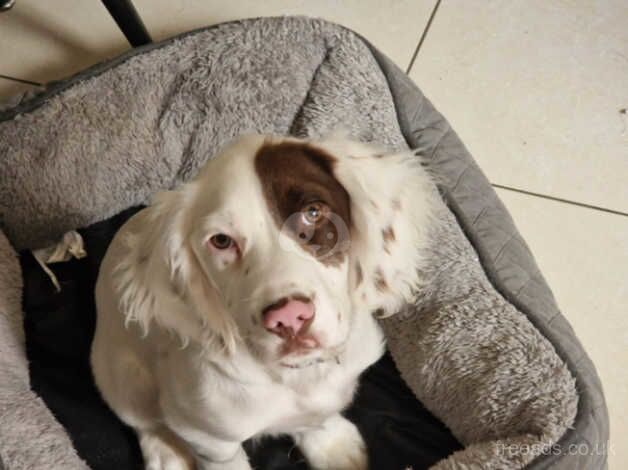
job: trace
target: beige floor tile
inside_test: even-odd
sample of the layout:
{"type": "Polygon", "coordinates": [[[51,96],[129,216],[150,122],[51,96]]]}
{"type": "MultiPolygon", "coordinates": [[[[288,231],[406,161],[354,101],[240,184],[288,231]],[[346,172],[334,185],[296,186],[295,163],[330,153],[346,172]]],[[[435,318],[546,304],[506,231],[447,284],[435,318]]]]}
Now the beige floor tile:
{"type": "MultiPolygon", "coordinates": [[[[167,0],[135,0],[134,3],[154,39],[158,40],[192,29],[220,22],[242,18],[288,14],[304,14],[328,19],[349,26],[364,35],[405,69],[409,63],[425,24],[436,0],[354,0],[342,1],[270,0],[266,2],[185,0],[174,2],[167,0]]],[[[88,66],[115,55],[129,47],[115,24],[99,1],[57,0],[53,3],[34,0],[19,0],[13,10],[0,15],[0,42],[2,49],[0,56],[0,74],[8,75],[40,82],[63,78],[88,66]]],[[[21,91],[25,87],[0,79],[0,99],[21,91]]]]}
{"type": "MultiPolygon", "coordinates": [[[[37,0],[18,0],[12,10],[0,14],[0,74],[12,76],[38,82],[44,82],[63,78],[93,64],[115,55],[130,47],[100,1],[60,0],[49,2],[37,0]]],[[[0,100],[22,90],[26,87],[0,78],[0,100]]]]}
{"type": "Polygon", "coordinates": [[[15,95],[20,94],[29,90],[36,88],[30,85],[9,80],[0,77],[0,103],[4,100],[15,95]]]}
{"type": "Polygon", "coordinates": [[[289,15],[306,15],[324,18],[350,27],[363,35],[390,57],[405,70],[409,63],[436,0],[340,0],[269,0],[265,1],[241,0],[237,1],[221,0],[212,1],[198,0],[185,0],[177,2],[166,0],[134,0],[135,5],[155,39],[162,39],[187,30],[229,20],[262,16],[289,15]]]}
{"type": "Polygon", "coordinates": [[[447,117],[493,182],[628,212],[628,115],[619,113],[628,105],[628,4],[625,0],[567,0],[555,1],[533,0],[490,1],[478,0],[444,0],[410,75],[447,117]]]}
{"type": "Polygon", "coordinates": [[[628,449],[625,445],[625,437],[628,433],[628,328],[628,218],[498,189],[499,196],[508,208],[517,226],[529,245],[539,265],[554,293],[565,317],[569,320],[597,368],[603,384],[611,418],[611,440],[609,456],[609,469],[628,468],[628,449]]]}

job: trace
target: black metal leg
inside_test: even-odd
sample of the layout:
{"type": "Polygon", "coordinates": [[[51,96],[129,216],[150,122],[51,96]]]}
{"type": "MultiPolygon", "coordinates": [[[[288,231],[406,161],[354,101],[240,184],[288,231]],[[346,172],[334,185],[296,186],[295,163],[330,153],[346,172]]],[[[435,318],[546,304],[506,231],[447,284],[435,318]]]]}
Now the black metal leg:
{"type": "Polygon", "coordinates": [[[102,2],[109,12],[131,45],[135,47],[150,43],[152,40],[145,26],[135,8],[131,0],[102,0],[102,2]]]}
{"type": "Polygon", "coordinates": [[[0,12],[5,11],[10,9],[14,6],[15,2],[15,0],[0,0],[0,12]]]}

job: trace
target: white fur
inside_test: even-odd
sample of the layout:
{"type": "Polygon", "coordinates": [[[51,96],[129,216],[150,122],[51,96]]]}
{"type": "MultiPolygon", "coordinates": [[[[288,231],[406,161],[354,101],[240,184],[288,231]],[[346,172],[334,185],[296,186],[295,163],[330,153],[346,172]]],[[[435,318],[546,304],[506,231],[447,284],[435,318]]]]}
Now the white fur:
{"type": "Polygon", "coordinates": [[[291,434],[314,468],[363,469],[367,466],[364,444],[356,427],[338,414],[351,402],[359,374],[383,354],[383,336],[371,313],[391,314],[412,299],[412,287],[416,284],[430,211],[431,185],[417,158],[409,152],[378,157],[374,148],[338,138],[311,144],[320,147],[337,159],[333,172],[351,197],[351,244],[345,261],[339,266],[327,266],[306,253],[277,228],[264,199],[260,180],[254,170],[254,154],[268,138],[250,135],[238,140],[205,166],[194,180],[176,190],[159,194],[152,205],[129,220],[116,235],[102,263],[96,290],[98,317],[91,359],[95,380],[105,400],[124,422],[136,429],[148,468],[161,470],[187,468],[192,457],[200,469],[250,469],[241,441],[264,434],[291,434]],[[262,309],[278,298],[297,292],[313,297],[317,314],[310,328],[322,346],[303,356],[279,357],[281,339],[263,329],[258,318],[262,309]],[[228,233],[241,247],[241,258],[208,250],[206,241],[216,232],[228,233]],[[382,232],[392,226],[395,240],[386,242],[382,232]],[[383,277],[385,289],[377,288],[377,277],[383,277]],[[362,279],[358,284],[356,265],[361,265],[362,279]]]}

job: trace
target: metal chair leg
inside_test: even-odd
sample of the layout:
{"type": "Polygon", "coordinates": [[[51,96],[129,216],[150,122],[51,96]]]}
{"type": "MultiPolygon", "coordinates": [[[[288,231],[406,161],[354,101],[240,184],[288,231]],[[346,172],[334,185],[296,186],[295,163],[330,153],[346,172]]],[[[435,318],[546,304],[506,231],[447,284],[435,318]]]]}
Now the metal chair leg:
{"type": "Polygon", "coordinates": [[[0,0],[0,12],[3,12],[8,10],[11,9],[14,5],[16,1],[17,0],[0,0]]]}
{"type": "Polygon", "coordinates": [[[137,12],[131,0],[102,0],[102,2],[109,12],[129,42],[134,47],[136,47],[153,42],[141,18],[137,12]]]}

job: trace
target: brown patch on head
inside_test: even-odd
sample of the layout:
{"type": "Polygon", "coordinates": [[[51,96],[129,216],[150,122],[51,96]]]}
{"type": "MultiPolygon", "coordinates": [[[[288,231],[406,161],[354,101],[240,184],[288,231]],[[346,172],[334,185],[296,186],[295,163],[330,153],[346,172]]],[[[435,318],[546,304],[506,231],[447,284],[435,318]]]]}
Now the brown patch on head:
{"type": "Polygon", "coordinates": [[[395,211],[400,211],[402,207],[399,199],[393,199],[392,202],[392,209],[395,211]]]}
{"type": "Polygon", "coordinates": [[[339,230],[338,222],[341,221],[348,230],[350,226],[350,197],[346,190],[334,175],[333,170],[336,159],[324,151],[308,144],[297,142],[282,142],[277,144],[265,143],[258,151],[255,160],[255,169],[261,181],[265,197],[270,210],[279,228],[287,228],[293,237],[305,250],[327,265],[338,265],[345,260],[349,239],[347,231],[339,230]],[[317,207],[322,216],[315,222],[307,224],[306,211],[313,206],[317,207]]]}
{"type": "Polygon", "coordinates": [[[382,271],[380,267],[375,270],[374,277],[374,284],[376,289],[380,292],[386,292],[389,288],[382,271]]]}
{"type": "Polygon", "coordinates": [[[363,279],[363,273],[362,268],[359,262],[356,262],[355,271],[356,269],[356,286],[360,285],[363,279]]]}

